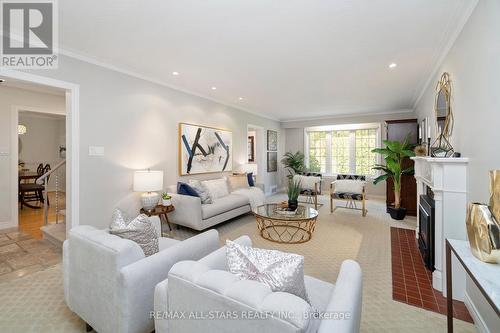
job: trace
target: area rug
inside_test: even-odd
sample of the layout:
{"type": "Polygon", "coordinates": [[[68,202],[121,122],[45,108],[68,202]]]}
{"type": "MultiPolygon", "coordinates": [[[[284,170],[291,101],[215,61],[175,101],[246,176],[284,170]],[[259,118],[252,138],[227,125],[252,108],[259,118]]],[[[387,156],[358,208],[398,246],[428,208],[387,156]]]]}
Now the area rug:
{"type": "MultiPolygon", "coordinates": [[[[414,229],[416,224],[414,217],[401,222],[394,222],[386,215],[383,201],[367,200],[368,216],[362,217],[360,211],[338,210],[331,215],[327,205],[319,209],[320,214],[312,240],[306,243],[293,245],[277,244],[262,239],[258,234],[254,217],[249,214],[217,226],[222,242],[226,239],[233,239],[243,235],[249,235],[255,246],[297,253],[304,255],[306,274],[334,283],[337,277],[341,263],[346,259],[353,259],[359,262],[363,271],[363,302],[361,332],[415,332],[446,332],[446,317],[441,314],[392,300],[390,226],[414,229]]],[[[81,332],[85,329],[83,322],[68,310],[64,303],[61,266],[57,265],[53,268],[42,271],[11,282],[0,283],[0,327],[2,332],[81,332]]],[[[454,323],[455,332],[475,332],[474,325],[457,319],[454,323]]],[[[171,236],[182,239],[195,233],[187,229],[174,230],[171,236]]],[[[282,197],[271,197],[270,201],[275,202],[285,199],[282,197]]],[[[327,203],[325,196],[323,203],[327,203]]]]}
{"type": "MultiPolygon", "coordinates": [[[[441,293],[432,287],[432,273],[426,269],[417,246],[414,230],[391,227],[391,231],[392,285],[393,291],[392,295],[394,300],[425,309],[446,315],[447,311],[446,304],[446,299],[441,293]]],[[[463,302],[458,301],[454,301],[453,308],[455,318],[473,323],[473,321],[468,311],[463,302]]]]}

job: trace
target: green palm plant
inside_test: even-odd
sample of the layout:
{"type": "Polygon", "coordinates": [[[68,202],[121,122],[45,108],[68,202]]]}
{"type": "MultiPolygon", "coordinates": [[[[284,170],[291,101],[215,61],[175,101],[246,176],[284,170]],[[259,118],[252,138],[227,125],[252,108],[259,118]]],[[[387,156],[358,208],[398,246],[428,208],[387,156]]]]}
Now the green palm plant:
{"type": "Polygon", "coordinates": [[[398,210],[401,206],[401,178],[403,174],[414,174],[414,166],[404,169],[402,165],[404,158],[416,156],[413,150],[414,145],[409,143],[409,137],[407,136],[403,142],[384,140],[385,148],[377,148],[372,150],[373,153],[378,153],[382,155],[385,161],[385,165],[379,164],[375,165],[374,170],[379,170],[385,172],[374,180],[374,185],[384,180],[389,179],[393,179],[393,186],[395,197],[395,203],[394,208],[398,210]]]}
{"type": "Polygon", "coordinates": [[[295,152],[297,153],[288,152],[284,154],[284,156],[281,161],[285,168],[287,168],[289,173],[288,178],[292,178],[294,174],[296,174],[301,173],[305,171],[304,154],[299,151],[295,152]]]}
{"type": "Polygon", "coordinates": [[[292,178],[288,180],[288,186],[287,190],[288,200],[291,201],[297,201],[300,194],[300,191],[301,185],[299,180],[295,180],[292,178]]]}

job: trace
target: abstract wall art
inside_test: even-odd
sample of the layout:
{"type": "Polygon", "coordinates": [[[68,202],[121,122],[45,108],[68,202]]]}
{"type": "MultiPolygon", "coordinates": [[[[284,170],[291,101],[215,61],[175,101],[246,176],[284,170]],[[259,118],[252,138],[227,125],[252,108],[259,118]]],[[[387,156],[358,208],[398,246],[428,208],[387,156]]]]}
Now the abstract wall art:
{"type": "Polygon", "coordinates": [[[232,132],[227,130],[203,126],[184,123],[179,123],[179,175],[186,175],[232,171],[232,132]]]}
{"type": "Polygon", "coordinates": [[[277,152],[267,152],[267,172],[276,172],[277,170],[277,152]]]}
{"type": "Polygon", "coordinates": [[[278,149],[278,135],[277,131],[269,130],[267,130],[267,150],[270,151],[277,151],[278,149]]]}

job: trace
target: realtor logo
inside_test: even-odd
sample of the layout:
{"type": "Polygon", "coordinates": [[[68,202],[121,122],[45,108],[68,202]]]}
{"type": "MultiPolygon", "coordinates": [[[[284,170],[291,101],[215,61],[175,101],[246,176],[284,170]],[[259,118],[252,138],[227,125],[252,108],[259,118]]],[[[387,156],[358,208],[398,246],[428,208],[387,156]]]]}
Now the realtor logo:
{"type": "Polygon", "coordinates": [[[57,46],[58,38],[57,29],[57,9],[55,0],[34,0],[30,1],[0,0],[0,14],[1,22],[0,26],[1,44],[0,54],[1,58],[0,67],[6,68],[25,69],[31,68],[40,69],[57,68],[57,46]]]}

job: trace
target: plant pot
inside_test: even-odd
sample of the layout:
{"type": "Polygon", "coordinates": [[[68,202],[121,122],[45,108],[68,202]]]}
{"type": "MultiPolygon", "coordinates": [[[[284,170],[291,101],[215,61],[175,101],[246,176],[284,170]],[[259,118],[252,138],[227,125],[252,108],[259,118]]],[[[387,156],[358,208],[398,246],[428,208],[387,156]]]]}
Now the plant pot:
{"type": "Polygon", "coordinates": [[[393,207],[389,206],[388,208],[387,206],[387,210],[390,215],[392,219],[398,220],[402,220],[405,218],[407,209],[405,208],[400,207],[402,208],[397,209],[393,207]]]}
{"type": "Polygon", "coordinates": [[[165,206],[171,206],[172,202],[171,204],[171,199],[162,199],[162,205],[165,206]]]}
{"type": "Polygon", "coordinates": [[[288,209],[292,211],[296,210],[298,207],[298,200],[288,200],[288,209]]]}

